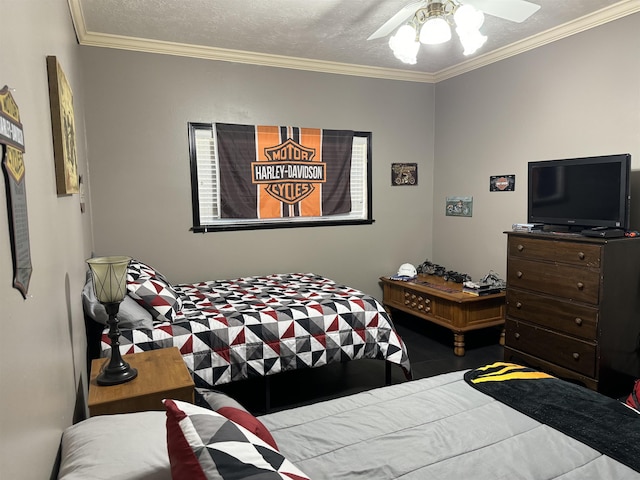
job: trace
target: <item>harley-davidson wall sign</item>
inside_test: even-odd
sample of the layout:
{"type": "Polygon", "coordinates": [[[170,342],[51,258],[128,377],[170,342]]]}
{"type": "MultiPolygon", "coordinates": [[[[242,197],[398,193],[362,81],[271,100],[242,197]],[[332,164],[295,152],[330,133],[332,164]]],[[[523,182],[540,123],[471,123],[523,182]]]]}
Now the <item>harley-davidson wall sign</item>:
{"type": "Polygon", "coordinates": [[[20,120],[19,109],[8,87],[4,86],[0,91],[0,135],[1,159],[5,178],[8,213],[14,272],[13,286],[21,292],[24,298],[26,298],[32,270],[29,235],[26,194],[24,154],[25,148],[23,129],[20,120]]]}
{"type": "Polygon", "coordinates": [[[499,175],[490,177],[490,192],[515,191],[515,175],[512,174],[508,175],[499,175]]]}

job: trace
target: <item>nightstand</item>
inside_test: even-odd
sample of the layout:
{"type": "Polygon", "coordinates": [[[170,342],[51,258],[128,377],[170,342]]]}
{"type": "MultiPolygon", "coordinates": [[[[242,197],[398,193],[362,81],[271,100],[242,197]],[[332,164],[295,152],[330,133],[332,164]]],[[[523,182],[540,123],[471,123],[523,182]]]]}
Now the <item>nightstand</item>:
{"type": "Polygon", "coordinates": [[[119,385],[103,386],[96,384],[96,378],[102,367],[110,359],[102,358],[92,360],[88,400],[89,416],[124,413],[152,410],[164,410],[162,399],[169,398],[194,403],[194,383],[177,347],[168,348],[132,354],[124,355],[123,359],[138,370],[138,375],[135,379],[119,385]]]}

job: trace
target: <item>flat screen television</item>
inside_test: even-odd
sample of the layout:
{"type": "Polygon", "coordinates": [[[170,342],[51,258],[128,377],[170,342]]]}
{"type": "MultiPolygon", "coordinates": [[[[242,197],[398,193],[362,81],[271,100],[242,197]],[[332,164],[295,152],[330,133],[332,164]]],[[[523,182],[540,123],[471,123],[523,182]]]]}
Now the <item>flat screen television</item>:
{"type": "Polygon", "coordinates": [[[571,230],[599,227],[629,229],[630,181],[631,157],[628,153],[602,156],[528,162],[528,223],[556,226],[571,230]]]}

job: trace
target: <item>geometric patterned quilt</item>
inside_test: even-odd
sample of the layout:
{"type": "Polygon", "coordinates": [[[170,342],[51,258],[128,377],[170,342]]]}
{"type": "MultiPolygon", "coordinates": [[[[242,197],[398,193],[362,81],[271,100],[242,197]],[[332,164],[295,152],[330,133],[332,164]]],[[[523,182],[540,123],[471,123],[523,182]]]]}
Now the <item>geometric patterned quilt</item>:
{"type": "MultiPolygon", "coordinates": [[[[310,368],[364,358],[385,360],[400,365],[410,378],[410,365],[406,348],[383,307],[375,298],[353,288],[338,284],[327,278],[310,273],[306,274],[277,274],[216,281],[172,285],[182,299],[182,307],[173,322],[155,322],[153,329],[120,329],[120,351],[124,354],[178,346],[197,387],[210,388],[225,383],[297,369],[310,368]]],[[[109,356],[110,342],[106,328],[102,336],[102,356],[109,356]]]]}

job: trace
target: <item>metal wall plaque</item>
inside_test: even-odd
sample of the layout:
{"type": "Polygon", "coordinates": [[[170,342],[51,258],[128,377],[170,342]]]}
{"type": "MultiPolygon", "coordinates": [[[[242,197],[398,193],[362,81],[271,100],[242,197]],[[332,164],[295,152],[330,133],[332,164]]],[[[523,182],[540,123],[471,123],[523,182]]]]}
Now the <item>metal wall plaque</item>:
{"type": "Polygon", "coordinates": [[[0,138],[1,160],[5,178],[7,202],[14,272],[13,286],[21,292],[24,298],[26,298],[32,270],[27,209],[25,177],[25,166],[23,156],[25,151],[23,129],[20,120],[19,109],[8,87],[4,86],[0,92],[0,138]]]}
{"type": "Polygon", "coordinates": [[[391,186],[412,186],[418,184],[418,170],[417,163],[392,163],[391,174],[391,186]]]}
{"type": "Polygon", "coordinates": [[[499,175],[490,177],[490,192],[511,191],[515,191],[515,175],[511,174],[509,175],[499,175]]]}
{"type": "Polygon", "coordinates": [[[473,196],[447,196],[446,199],[446,216],[472,217],[473,209],[473,196]]]}

